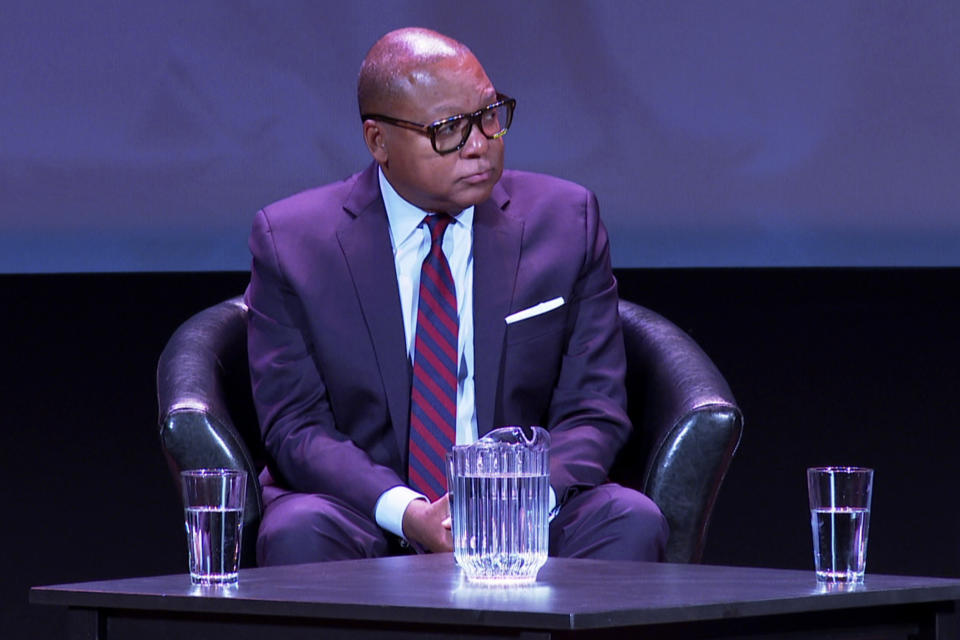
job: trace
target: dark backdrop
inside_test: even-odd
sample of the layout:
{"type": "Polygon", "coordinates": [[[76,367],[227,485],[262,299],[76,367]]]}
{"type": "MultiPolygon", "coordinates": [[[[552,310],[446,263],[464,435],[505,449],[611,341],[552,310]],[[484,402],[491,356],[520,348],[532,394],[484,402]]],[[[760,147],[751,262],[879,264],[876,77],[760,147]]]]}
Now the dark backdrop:
{"type": "MultiPolygon", "coordinates": [[[[804,468],[824,464],[865,464],[877,468],[868,571],[960,577],[960,516],[954,504],[960,413],[957,403],[960,311],[960,268],[943,269],[619,269],[622,296],[665,313],[700,342],[726,376],[747,417],[744,438],[720,496],[706,547],[707,563],[812,569],[804,468]]],[[[156,360],[171,332],[191,313],[242,291],[248,278],[244,272],[205,273],[21,275],[0,276],[0,345],[0,469],[3,473],[2,578],[0,582],[0,633],[3,637],[62,638],[65,613],[26,604],[29,585],[186,572],[186,553],[179,500],[158,447],[154,382],[156,360]]]]}
{"type": "Polygon", "coordinates": [[[250,267],[245,242],[254,210],[292,192],[345,177],[368,163],[354,97],[356,72],[368,47],[387,30],[413,24],[436,28],[471,45],[499,89],[519,99],[515,124],[506,139],[509,166],[559,175],[582,183],[597,192],[612,238],[615,267],[891,265],[960,265],[960,73],[960,4],[954,0],[485,0],[478,2],[416,0],[3,0],[0,23],[0,272],[238,270],[250,267]]]}

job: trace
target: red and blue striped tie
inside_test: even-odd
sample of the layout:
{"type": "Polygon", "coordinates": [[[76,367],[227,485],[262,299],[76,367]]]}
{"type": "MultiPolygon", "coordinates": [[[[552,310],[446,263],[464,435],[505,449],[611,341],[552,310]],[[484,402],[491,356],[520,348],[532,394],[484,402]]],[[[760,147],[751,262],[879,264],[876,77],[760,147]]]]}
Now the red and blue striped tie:
{"type": "Polygon", "coordinates": [[[458,322],[455,287],[449,265],[442,251],[443,234],[453,218],[446,214],[428,215],[424,220],[431,233],[431,248],[421,266],[411,402],[408,481],[411,487],[427,496],[430,501],[434,501],[446,493],[445,455],[454,444],[456,435],[458,322]]]}

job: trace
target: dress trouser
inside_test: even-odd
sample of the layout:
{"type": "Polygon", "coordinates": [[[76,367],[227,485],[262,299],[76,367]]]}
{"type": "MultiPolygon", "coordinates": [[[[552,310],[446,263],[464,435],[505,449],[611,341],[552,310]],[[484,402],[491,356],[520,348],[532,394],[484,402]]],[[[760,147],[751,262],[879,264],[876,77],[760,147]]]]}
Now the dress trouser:
{"type": "MultiPolygon", "coordinates": [[[[386,556],[411,551],[393,535],[379,527],[370,514],[362,514],[334,496],[298,493],[269,485],[264,487],[264,511],[257,542],[257,561],[260,566],[290,564],[386,556]]],[[[655,504],[644,494],[614,483],[607,483],[580,492],[568,499],[551,523],[549,533],[549,552],[550,556],[619,560],[662,561],[669,531],[666,521],[655,504]]]]}

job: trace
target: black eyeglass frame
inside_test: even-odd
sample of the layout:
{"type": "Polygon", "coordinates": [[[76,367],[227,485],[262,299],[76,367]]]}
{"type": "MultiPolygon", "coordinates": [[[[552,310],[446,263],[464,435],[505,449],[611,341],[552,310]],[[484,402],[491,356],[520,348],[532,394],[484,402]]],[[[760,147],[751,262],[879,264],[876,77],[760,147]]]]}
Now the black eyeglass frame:
{"type": "Polygon", "coordinates": [[[464,147],[470,135],[475,124],[484,136],[489,139],[497,139],[505,135],[511,125],[516,105],[516,100],[498,91],[496,95],[497,101],[474,112],[456,115],[426,125],[375,113],[367,113],[361,114],[361,119],[380,121],[400,127],[419,132],[430,137],[432,147],[437,154],[444,155],[458,151],[464,147]],[[469,122],[459,143],[456,147],[442,151],[437,148],[436,132],[445,125],[464,119],[468,118],[469,122]],[[508,106],[507,122],[497,134],[489,135],[483,129],[481,119],[483,114],[503,106],[508,106]]]}

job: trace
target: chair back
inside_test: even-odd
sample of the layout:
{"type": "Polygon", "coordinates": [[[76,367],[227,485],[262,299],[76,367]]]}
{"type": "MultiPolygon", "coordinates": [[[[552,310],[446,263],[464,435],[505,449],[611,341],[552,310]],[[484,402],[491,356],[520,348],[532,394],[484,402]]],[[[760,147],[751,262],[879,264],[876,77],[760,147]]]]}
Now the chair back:
{"type": "Polygon", "coordinates": [[[702,559],[709,522],[722,483],[742,435],[743,416],[726,381],[715,365],[690,336],[664,317],[637,304],[621,299],[619,306],[627,360],[628,413],[634,426],[634,434],[621,451],[611,472],[611,478],[646,493],[660,508],[671,527],[665,559],[671,562],[698,562],[702,559]]]}

